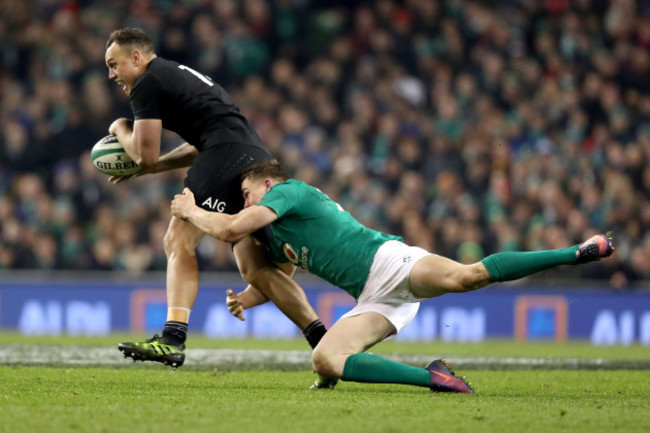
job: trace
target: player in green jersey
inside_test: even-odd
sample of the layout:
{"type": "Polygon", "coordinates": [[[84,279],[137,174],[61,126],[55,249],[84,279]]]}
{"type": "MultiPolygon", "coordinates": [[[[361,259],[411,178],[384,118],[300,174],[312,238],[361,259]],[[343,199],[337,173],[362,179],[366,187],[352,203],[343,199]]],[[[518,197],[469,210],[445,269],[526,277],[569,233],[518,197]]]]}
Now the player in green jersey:
{"type": "MultiPolygon", "coordinates": [[[[290,179],[277,161],[264,161],[249,167],[242,175],[242,190],[246,208],[233,216],[204,211],[195,205],[193,194],[187,189],[173,200],[171,210],[174,215],[187,220],[205,232],[221,240],[232,242],[268,224],[272,231],[270,248],[272,260],[284,266],[299,266],[344,289],[357,300],[357,305],[334,324],[313,351],[312,360],[315,371],[325,378],[345,380],[378,383],[397,383],[424,386],[436,391],[469,393],[473,391],[463,379],[455,376],[442,361],[436,360],[425,368],[412,367],[364,352],[378,342],[398,332],[413,319],[422,300],[446,294],[476,290],[493,282],[513,280],[559,265],[585,263],[610,256],[614,249],[608,235],[599,234],[578,245],[562,249],[531,252],[507,252],[494,254],[477,263],[466,265],[403,243],[399,237],[385,234],[365,227],[319,190],[300,181],[290,179]]],[[[243,320],[243,310],[267,301],[253,286],[238,294],[229,291],[227,303],[231,313],[243,320]]]]}

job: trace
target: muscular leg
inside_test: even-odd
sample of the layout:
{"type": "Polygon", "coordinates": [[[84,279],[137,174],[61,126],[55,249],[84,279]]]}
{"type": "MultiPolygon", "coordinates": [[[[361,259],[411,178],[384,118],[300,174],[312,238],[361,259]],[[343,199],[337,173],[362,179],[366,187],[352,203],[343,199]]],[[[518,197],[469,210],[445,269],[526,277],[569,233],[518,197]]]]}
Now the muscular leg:
{"type": "Polygon", "coordinates": [[[382,315],[373,312],[369,312],[338,320],[328,331],[312,354],[312,361],[316,372],[325,376],[338,378],[342,376],[346,360],[349,356],[366,350],[395,332],[394,326],[382,315]]]}
{"type": "Polygon", "coordinates": [[[374,383],[390,383],[407,384],[427,387],[431,387],[431,373],[427,370],[388,360],[380,356],[363,352],[381,340],[395,332],[394,326],[382,315],[373,312],[369,312],[355,316],[341,319],[335,323],[323,338],[312,354],[312,360],[315,371],[323,376],[352,381],[374,383]]]}
{"type": "Polygon", "coordinates": [[[309,303],[303,290],[294,280],[283,272],[266,258],[260,244],[253,237],[249,236],[236,243],[233,249],[238,267],[244,279],[267,297],[291,320],[303,331],[311,324],[319,318],[309,303]]]}
{"type": "MultiPolygon", "coordinates": [[[[577,252],[580,246],[576,245],[571,247],[561,249],[525,252],[505,252],[494,254],[477,263],[469,265],[464,265],[444,257],[433,255],[424,257],[415,264],[410,275],[410,290],[416,296],[422,298],[429,298],[452,292],[464,292],[478,289],[492,282],[515,280],[543,270],[562,265],[569,265],[579,263],[577,252]]],[[[587,259],[592,260],[608,256],[613,250],[611,243],[601,247],[592,253],[593,257],[587,259]]],[[[604,235],[600,235],[604,243],[607,239],[604,235]]],[[[596,242],[594,237],[586,242],[596,242]]]]}
{"type": "Polygon", "coordinates": [[[198,288],[198,270],[195,252],[195,248],[203,233],[191,224],[173,216],[164,239],[164,247],[168,259],[167,276],[167,302],[168,308],[167,319],[161,337],[157,335],[153,338],[139,343],[129,342],[119,343],[118,348],[125,356],[136,360],[160,362],[175,368],[183,365],[185,358],[185,342],[187,335],[187,325],[189,318],[189,314],[197,296],[198,288]]]}
{"type": "Polygon", "coordinates": [[[446,293],[460,292],[464,292],[478,289],[490,283],[490,276],[485,266],[480,262],[469,265],[465,265],[444,257],[436,255],[430,255],[422,258],[414,265],[409,277],[410,290],[417,298],[430,298],[442,295],[446,293]]]}
{"type": "Polygon", "coordinates": [[[173,216],[164,239],[164,247],[167,257],[167,302],[168,308],[167,321],[172,321],[185,323],[189,322],[189,312],[193,307],[198,291],[198,267],[195,253],[195,249],[203,234],[199,229],[192,224],[173,216]]]}

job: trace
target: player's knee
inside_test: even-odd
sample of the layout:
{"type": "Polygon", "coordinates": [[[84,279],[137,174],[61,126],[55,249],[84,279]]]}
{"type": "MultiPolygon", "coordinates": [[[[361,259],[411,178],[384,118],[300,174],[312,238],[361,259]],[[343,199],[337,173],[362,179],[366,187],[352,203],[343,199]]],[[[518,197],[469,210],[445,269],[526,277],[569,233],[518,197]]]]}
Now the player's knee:
{"type": "Polygon", "coordinates": [[[324,376],[341,378],[342,374],[341,368],[338,366],[339,362],[337,363],[338,357],[319,344],[312,353],[312,364],[315,372],[324,376]]]}
{"type": "Polygon", "coordinates": [[[246,282],[261,290],[266,286],[265,282],[266,280],[263,275],[265,270],[254,266],[253,264],[243,263],[238,263],[239,270],[241,275],[246,282]]]}
{"type": "Polygon", "coordinates": [[[163,244],[164,250],[168,258],[171,255],[180,251],[187,252],[194,254],[195,245],[189,245],[189,241],[187,237],[182,234],[170,229],[168,229],[163,239],[163,244]]]}
{"type": "Polygon", "coordinates": [[[480,287],[480,283],[477,272],[474,270],[473,265],[465,265],[460,271],[455,273],[454,277],[455,281],[451,286],[453,289],[450,291],[458,293],[466,292],[475,290],[480,287]]]}
{"type": "Polygon", "coordinates": [[[173,249],[174,235],[170,232],[172,231],[168,230],[165,235],[163,239],[163,243],[164,251],[168,257],[173,249]]]}

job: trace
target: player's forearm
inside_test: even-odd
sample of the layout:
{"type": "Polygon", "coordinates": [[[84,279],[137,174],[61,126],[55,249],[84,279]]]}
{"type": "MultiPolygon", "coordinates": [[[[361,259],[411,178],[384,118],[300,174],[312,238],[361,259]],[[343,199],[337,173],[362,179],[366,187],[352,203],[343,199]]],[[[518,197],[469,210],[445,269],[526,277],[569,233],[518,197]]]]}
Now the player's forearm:
{"type": "Polygon", "coordinates": [[[196,198],[190,189],[185,188],[182,194],[177,194],[171,204],[172,215],[188,221],[205,233],[219,240],[227,242],[236,242],[277,219],[275,212],[264,206],[255,206],[249,207],[234,215],[207,211],[196,205],[196,198]]]}
{"type": "Polygon", "coordinates": [[[171,151],[161,156],[158,160],[157,165],[158,171],[164,171],[191,166],[195,158],[198,154],[198,150],[193,146],[186,142],[177,147],[171,151]]]}
{"type": "Polygon", "coordinates": [[[128,155],[135,161],[139,158],[136,157],[138,156],[133,143],[133,121],[123,119],[123,121],[114,123],[115,127],[113,132],[115,136],[116,136],[128,155]]]}
{"type": "Polygon", "coordinates": [[[185,219],[197,227],[205,233],[219,240],[227,242],[235,242],[244,237],[248,233],[236,233],[232,228],[235,218],[233,215],[214,212],[209,212],[197,206],[193,206],[184,216],[185,219]]]}
{"type": "Polygon", "coordinates": [[[166,169],[158,165],[160,150],[160,138],[162,129],[160,120],[154,119],[143,119],[134,121],[124,118],[120,118],[113,122],[108,131],[115,134],[127,153],[142,169],[148,173],[154,173],[166,169]]]}
{"type": "Polygon", "coordinates": [[[238,294],[238,299],[244,309],[248,309],[265,303],[269,301],[267,297],[253,286],[249,285],[245,290],[238,294]]]}

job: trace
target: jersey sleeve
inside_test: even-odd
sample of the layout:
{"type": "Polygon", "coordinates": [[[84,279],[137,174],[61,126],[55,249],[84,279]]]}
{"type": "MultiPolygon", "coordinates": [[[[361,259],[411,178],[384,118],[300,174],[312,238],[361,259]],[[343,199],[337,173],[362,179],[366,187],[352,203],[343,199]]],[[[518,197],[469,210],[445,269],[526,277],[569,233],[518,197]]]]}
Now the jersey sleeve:
{"type": "Polygon", "coordinates": [[[263,197],[259,204],[267,207],[273,210],[277,214],[278,218],[282,218],[284,216],[290,215],[298,205],[300,200],[299,193],[295,186],[288,183],[278,183],[271,188],[263,197]]]}
{"type": "Polygon", "coordinates": [[[161,119],[160,107],[159,102],[159,97],[162,93],[163,89],[158,80],[149,74],[144,74],[134,85],[130,93],[130,100],[135,120],[146,119],[161,119]]]}

